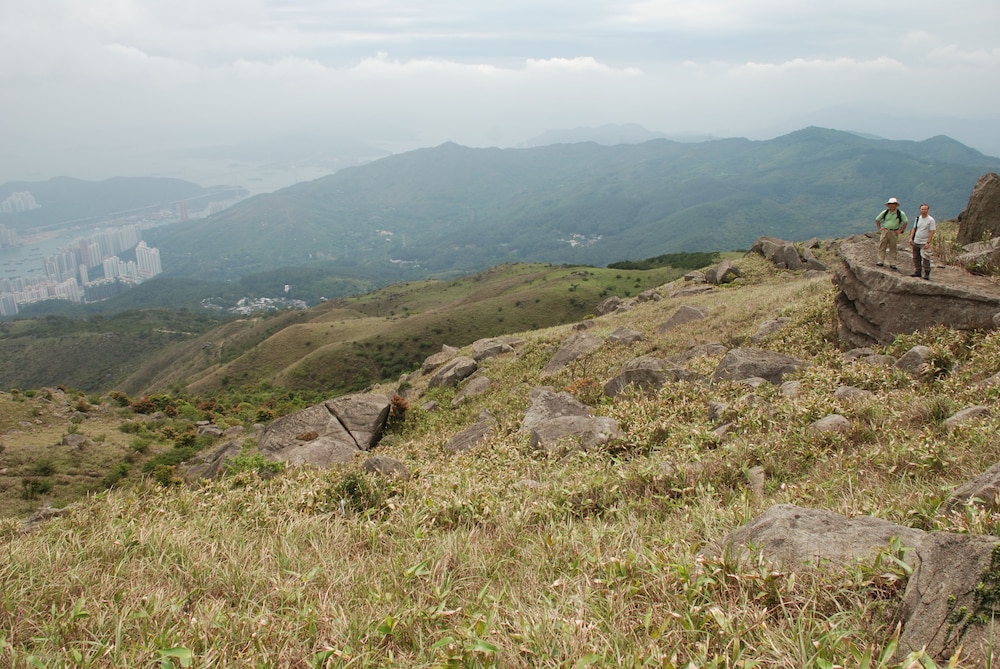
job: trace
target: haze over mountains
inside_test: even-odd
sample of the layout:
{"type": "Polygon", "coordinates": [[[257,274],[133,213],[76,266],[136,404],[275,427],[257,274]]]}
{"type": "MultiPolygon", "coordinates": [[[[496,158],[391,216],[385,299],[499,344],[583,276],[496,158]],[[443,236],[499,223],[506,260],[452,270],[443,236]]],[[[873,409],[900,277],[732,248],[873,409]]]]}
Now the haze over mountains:
{"type": "MultiPolygon", "coordinates": [[[[373,159],[373,148],[362,143],[330,145],[318,140],[313,155],[317,160],[340,149],[354,164],[327,176],[251,197],[212,217],[149,229],[146,239],[161,252],[164,276],[177,279],[129,295],[128,305],[192,306],[238,280],[249,282],[240,294],[286,294],[290,285],[307,301],[358,293],[401,280],[467,274],[502,263],[523,261],[596,265],[678,252],[741,249],[765,234],[796,240],[865,232],[887,196],[899,197],[908,212],[925,200],[939,219],[953,218],[964,208],[973,185],[984,172],[1000,170],[1000,161],[942,135],[922,141],[894,141],[812,126],[765,142],[745,139],[663,138],[634,124],[551,132],[525,143],[543,145],[517,149],[471,148],[452,143],[373,159]]],[[[0,184],[0,195],[19,190],[34,191],[42,207],[0,220],[10,227],[26,227],[93,214],[95,203],[123,186],[134,195],[176,203],[184,198],[213,197],[222,187],[204,189],[178,179],[89,181],[65,180],[0,184]],[[73,204],[90,199],[86,208],[73,204]]],[[[251,162],[266,153],[270,144],[244,145],[241,156],[251,162]]],[[[286,153],[273,153],[275,169],[308,147],[288,145],[286,153]]],[[[204,158],[219,159],[210,150],[204,158]]]]}
{"type": "Polygon", "coordinates": [[[536,261],[600,265],[672,252],[745,248],[763,234],[796,240],[846,235],[871,229],[871,221],[888,196],[900,197],[906,210],[926,201],[939,218],[955,217],[963,208],[974,183],[982,173],[1000,168],[1000,161],[943,136],[919,142],[880,140],[822,128],[807,128],[766,142],[737,139],[683,143],[663,139],[611,146],[592,143],[560,144],[524,149],[474,149],[451,144],[399,154],[244,201],[203,223],[187,223],[159,231],[155,240],[169,269],[191,277],[228,279],[281,267],[323,262],[337,268],[382,268],[415,276],[475,271],[501,262],[536,261]]]}

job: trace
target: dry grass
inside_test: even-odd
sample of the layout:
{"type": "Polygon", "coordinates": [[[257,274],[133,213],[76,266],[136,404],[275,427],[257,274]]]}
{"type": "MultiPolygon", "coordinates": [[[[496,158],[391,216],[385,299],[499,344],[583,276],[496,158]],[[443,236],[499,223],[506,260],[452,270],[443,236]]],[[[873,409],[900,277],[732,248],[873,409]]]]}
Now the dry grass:
{"type": "MultiPolygon", "coordinates": [[[[403,428],[386,437],[378,450],[405,462],[414,474],[407,483],[373,478],[352,465],[325,471],[291,471],[267,481],[247,472],[193,489],[145,484],[104,494],[23,536],[10,520],[0,525],[4,556],[0,563],[0,662],[8,666],[139,667],[159,666],[324,667],[906,667],[912,660],[893,659],[896,606],[905,575],[867,564],[843,573],[782,573],[762,564],[736,565],[699,556],[702,549],[774,504],[788,502],[851,514],[871,514],[921,528],[995,533],[997,519],[971,510],[957,517],[938,514],[940,499],[1000,457],[997,416],[946,432],[940,419],[967,404],[998,404],[1000,389],[978,384],[1000,365],[1000,335],[964,336],[941,328],[899,340],[893,354],[920,342],[931,346],[950,371],[924,380],[843,359],[833,342],[833,295],[829,283],[779,275],[747,257],[744,283],[705,295],[646,303],[614,318],[598,319],[599,335],[622,325],[641,331],[647,338],[632,348],[606,346],[545,382],[559,389],[569,388],[621,423],[625,437],[605,449],[554,458],[531,450],[518,427],[539,371],[569,327],[524,332],[521,353],[488,361],[491,391],[458,409],[412,410],[403,428]],[[745,400],[749,389],[739,384],[674,383],[652,396],[630,396],[612,401],[595,392],[629,357],[680,353],[692,340],[746,344],[761,321],[785,315],[791,323],[761,345],[809,360],[798,398],[786,398],[770,386],[757,389],[758,403],[745,400]],[[482,408],[496,414],[500,428],[474,451],[448,456],[441,447],[448,437],[474,421],[482,408]],[[682,303],[706,307],[710,317],[658,336],[654,329],[682,303]],[[855,426],[847,435],[817,438],[806,429],[812,421],[836,411],[855,426]],[[728,402],[729,437],[719,440],[706,414],[709,401],[728,402]],[[841,403],[832,392],[845,383],[872,391],[872,399],[841,403]],[[757,464],[767,473],[763,494],[751,492],[745,472],[757,464]]],[[[689,369],[710,374],[718,359],[691,360],[689,369]]],[[[447,408],[454,391],[438,388],[428,395],[447,408]]]]}

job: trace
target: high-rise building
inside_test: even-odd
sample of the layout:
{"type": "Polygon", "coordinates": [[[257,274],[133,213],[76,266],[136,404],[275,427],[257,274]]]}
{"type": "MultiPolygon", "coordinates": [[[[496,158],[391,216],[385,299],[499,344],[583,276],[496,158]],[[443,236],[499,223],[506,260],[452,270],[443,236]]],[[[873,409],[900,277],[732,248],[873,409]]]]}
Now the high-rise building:
{"type": "Polygon", "coordinates": [[[136,253],[136,263],[138,267],[139,276],[141,279],[148,278],[158,275],[162,272],[159,250],[156,248],[148,247],[144,241],[140,241],[135,249],[136,253]]]}

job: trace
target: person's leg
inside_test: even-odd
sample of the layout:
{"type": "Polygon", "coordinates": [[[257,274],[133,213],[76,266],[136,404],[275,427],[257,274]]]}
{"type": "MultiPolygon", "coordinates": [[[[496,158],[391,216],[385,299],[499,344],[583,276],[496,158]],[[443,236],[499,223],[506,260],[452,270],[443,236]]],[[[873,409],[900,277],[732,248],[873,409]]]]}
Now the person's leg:
{"type": "Polygon", "coordinates": [[[919,277],[921,274],[922,261],[921,256],[921,251],[924,245],[914,244],[912,247],[912,257],[914,269],[913,277],[919,277]]]}
{"type": "Polygon", "coordinates": [[[888,245],[888,230],[883,229],[880,236],[877,257],[877,265],[882,266],[884,262],[888,245]]]}
{"type": "Polygon", "coordinates": [[[897,260],[898,231],[893,230],[888,231],[889,237],[887,251],[887,255],[890,267],[896,270],[897,260]]]}
{"type": "Polygon", "coordinates": [[[931,252],[927,245],[923,245],[921,249],[921,254],[923,269],[923,275],[925,279],[929,279],[931,268],[931,252]]]}

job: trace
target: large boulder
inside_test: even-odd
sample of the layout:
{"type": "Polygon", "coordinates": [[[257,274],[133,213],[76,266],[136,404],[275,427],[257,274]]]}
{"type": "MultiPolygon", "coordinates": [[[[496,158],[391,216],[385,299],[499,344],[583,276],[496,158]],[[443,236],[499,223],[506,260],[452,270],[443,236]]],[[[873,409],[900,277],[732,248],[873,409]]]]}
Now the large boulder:
{"type": "Polygon", "coordinates": [[[718,551],[751,561],[759,554],[769,562],[791,570],[808,566],[828,572],[845,569],[858,562],[873,564],[877,555],[896,546],[903,550],[903,558],[912,570],[905,589],[900,617],[903,625],[898,652],[900,657],[923,648],[936,660],[944,662],[962,645],[964,666],[986,667],[998,640],[990,601],[980,598],[984,591],[995,598],[1000,585],[996,578],[995,552],[999,543],[996,537],[924,531],[898,525],[873,517],[847,517],[828,511],[783,504],[774,507],[724,539],[718,551]],[[985,617],[985,623],[974,622],[973,615],[985,617]]]}
{"type": "Polygon", "coordinates": [[[358,394],[336,398],[280,418],[263,429],[258,441],[259,451],[267,458],[295,465],[306,464],[322,467],[348,462],[359,452],[366,451],[375,445],[381,437],[389,414],[390,402],[387,396],[379,394],[358,394]]]}
{"type": "Polygon", "coordinates": [[[934,269],[931,281],[910,277],[904,273],[888,271],[875,265],[877,242],[874,238],[863,235],[848,238],[840,244],[841,261],[835,269],[833,281],[840,291],[836,299],[839,337],[846,345],[860,347],[876,344],[890,344],[898,334],[906,334],[938,324],[961,330],[989,330],[995,327],[993,318],[1000,310],[1000,288],[984,277],[974,276],[957,269],[934,269]]]}
{"type": "Polygon", "coordinates": [[[1000,236],[1000,175],[991,172],[980,177],[974,187],[966,208],[958,215],[959,226],[957,241],[961,244],[968,244],[982,241],[986,238],[992,238],[1000,236]]]}

